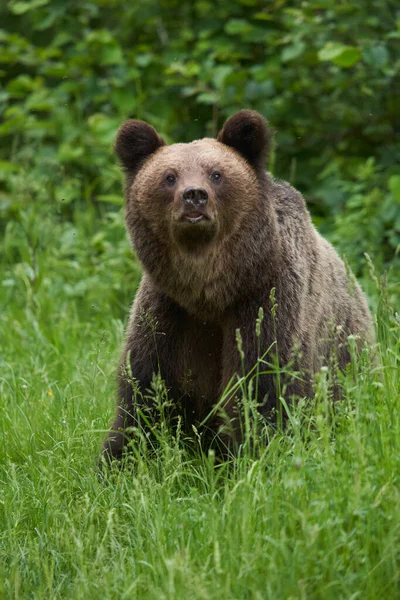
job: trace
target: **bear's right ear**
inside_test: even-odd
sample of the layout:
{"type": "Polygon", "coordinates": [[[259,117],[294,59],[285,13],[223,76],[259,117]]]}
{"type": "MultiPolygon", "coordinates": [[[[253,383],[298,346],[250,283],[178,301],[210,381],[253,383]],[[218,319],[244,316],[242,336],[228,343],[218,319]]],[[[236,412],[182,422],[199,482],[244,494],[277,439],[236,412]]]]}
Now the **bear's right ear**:
{"type": "Polygon", "coordinates": [[[241,110],[226,121],[217,138],[219,142],[231,147],[241,154],[254,168],[264,170],[266,161],[272,144],[273,134],[267,122],[258,112],[251,110],[241,110]]]}
{"type": "Polygon", "coordinates": [[[155,129],[143,121],[130,119],[121,125],[118,131],[115,144],[115,150],[123,168],[126,170],[129,175],[134,176],[138,171],[149,156],[162,146],[166,145],[165,141],[158,134],[155,129]]]}

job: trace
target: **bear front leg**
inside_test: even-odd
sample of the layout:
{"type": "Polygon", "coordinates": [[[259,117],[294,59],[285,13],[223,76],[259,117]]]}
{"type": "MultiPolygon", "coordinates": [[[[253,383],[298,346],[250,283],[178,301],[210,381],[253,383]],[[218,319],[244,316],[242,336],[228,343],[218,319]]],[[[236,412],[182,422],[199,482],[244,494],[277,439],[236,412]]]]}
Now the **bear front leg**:
{"type": "Polygon", "coordinates": [[[127,332],[127,337],[118,376],[118,403],[116,415],[112,426],[103,444],[103,455],[108,461],[122,457],[127,445],[132,438],[132,428],[139,427],[145,429],[144,419],[140,420],[138,411],[142,410],[151,420],[154,401],[149,392],[154,375],[159,373],[174,400],[180,400],[176,371],[176,345],[179,338],[180,309],[168,298],[150,286],[144,277],[133,306],[127,332]]]}
{"type": "Polygon", "coordinates": [[[153,374],[153,362],[150,358],[146,366],[141,360],[138,365],[133,357],[132,362],[132,375],[127,374],[126,364],[122,364],[120,368],[120,373],[118,377],[118,402],[116,416],[103,444],[103,454],[108,461],[115,459],[121,459],[126,445],[130,442],[132,428],[139,425],[137,409],[145,404],[146,391],[150,386],[151,381],[153,374]],[[132,385],[135,380],[135,392],[132,385]]]}
{"type": "MultiPolygon", "coordinates": [[[[221,407],[220,428],[220,437],[229,448],[235,447],[242,442],[242,434],[238,402],[243,396],[243,385],[247,390],[250,377],[255,376],[259,359],[270,349],[268,356],[263,356],[266,360],[273,361],[273,354],[275,350],[274,339],[274,329],[270,315],[264,313],[264,318],[261,324],[257,325],[257,321],[260,304],[251,303],[247,302],[232,313],[226,321],[224,326],[222,360],[222,374],[221,397],[225,397],[221,407]],[[241,385],[239,379],[244,378],[241,385]]],[[[273,374],[259,374],[253,386],[253,391],[257,390],[257,399],[262,413],[267,416],[276,405],[276,391],[273,374]]],[[[265,364],[259,363],[258,369],[259,373],[268,370],[265,364]]]]}

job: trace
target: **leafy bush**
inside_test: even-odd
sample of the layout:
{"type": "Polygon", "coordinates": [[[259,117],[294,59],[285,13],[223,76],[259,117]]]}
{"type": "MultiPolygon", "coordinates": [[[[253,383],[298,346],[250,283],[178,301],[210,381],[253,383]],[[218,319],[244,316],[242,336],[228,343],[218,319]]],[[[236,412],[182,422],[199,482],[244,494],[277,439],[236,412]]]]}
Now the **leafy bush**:
{"type": "Polygon", "coordinates": [[[147,0],[139,3],[122,0],[12,0],[0,9],[0,60],[2,87],[0,94],[1,184],[0,215],[7,220],[32,202],[58,206],[67,219],[84,205],[120,204],[119,174],[110,150],[118,124],[130,115],[151,121],[167,139],[187,141],[205,134],[215,135],[226,116],[245,106],[262,111],[277,130],[277,150],[270,166],[276,175],[289,180],[304,192],[319,226],[330,232],[334,226],[337,240],[363,241],[352,246],[351,259],[358,268],[364,249],[385,266],[399,261],[394,256],[399,246],[399,197],[398,166],[400,155],[398,111],[396,94],[399,78],[400,15],[396,1],[362,0],[356,3],[323,0],[306,2],[246,0],[235,2],[203,0],[147,0]]]}

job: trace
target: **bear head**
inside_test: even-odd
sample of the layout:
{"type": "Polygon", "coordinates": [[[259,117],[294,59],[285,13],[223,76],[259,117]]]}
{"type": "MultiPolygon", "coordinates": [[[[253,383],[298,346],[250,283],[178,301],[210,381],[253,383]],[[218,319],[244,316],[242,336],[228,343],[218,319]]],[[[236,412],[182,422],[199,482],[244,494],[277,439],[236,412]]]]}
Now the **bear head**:
{"type": "Polygon", "coordinates": [[[252,210],[252,196],[257,189],[259,177],[263,172],[271,141],[271,134],[267,123],[259,113],[248,110],[242,110],[227,121],[218,136],[217,140],[206,138],[186,144],[180,143],[167,145],[154,128],[142,121],[129,120],[120,127],[117,136],[115,149],[127,176],[127,215],[135,213],[147,222],[149,228],[156,237],[168,238],[181,249],[201,257],[217,240],[225,239],[238,227],[247,210],[252,210]]]}
{"type": "Polygon", "coordinates": [[[133,245],[145,269],[162,289],[184,306],[204,306],[206,294],[210,295],[210,304],[216,306],[219,293],[221,311],[245,284],[244,279],[246,269],[237,267],[246,258],[248,269],[255,273],[255,258],[258,253],[260,264],[265,260],[261,253],[256,251],[257,246],[266,248],[265,235],[269,241],[271,258],[276,244],[273,236],[274,224],[267,201],[269,181],[264,169],[273,136],[265,119],[255,111],[242,110],[227,120],[216,139],[205,138],[188,143],[166,144],[154,128],[142,121],[130,120],[123,124],[118,131],[115,149],[126,175],[126,223],[133,245]]]}

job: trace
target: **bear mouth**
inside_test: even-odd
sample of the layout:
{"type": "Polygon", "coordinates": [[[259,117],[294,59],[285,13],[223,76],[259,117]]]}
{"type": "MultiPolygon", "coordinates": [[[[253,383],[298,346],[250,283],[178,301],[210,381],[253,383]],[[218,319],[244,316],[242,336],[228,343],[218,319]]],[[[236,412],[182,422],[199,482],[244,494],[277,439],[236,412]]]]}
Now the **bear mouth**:
{"type": "Polygon", "coordinates": [[[194,224],[204,221],[208,221],[209,219],[208,215],[198,211],[191,211],[183,214],[181,218],[181,221],[189,223],[194,224]]]}
{"type": "Polygon", "coordinates": [[[190,207],[189,210],[180,211],[174,220],[173,235],[178,243],[182,248],[190,253],[195,253],[205,246],[210,244],[215,238],[217,227],[215,216],[207,212],[190,207]]]}

